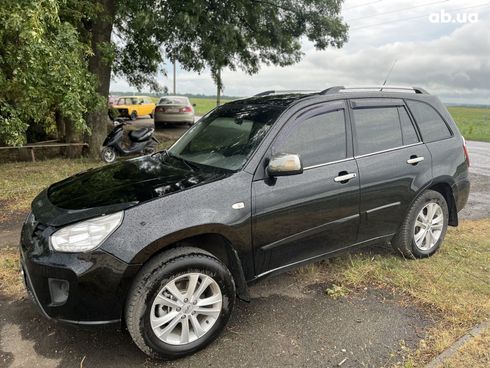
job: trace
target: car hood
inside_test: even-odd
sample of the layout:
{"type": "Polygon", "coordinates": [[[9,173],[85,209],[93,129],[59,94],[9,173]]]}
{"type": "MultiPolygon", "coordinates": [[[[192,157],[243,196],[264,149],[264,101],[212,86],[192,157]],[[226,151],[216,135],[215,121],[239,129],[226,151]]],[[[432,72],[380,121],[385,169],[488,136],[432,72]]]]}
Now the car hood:
{"type": "Polygon", "coordinates": [[[173,159],[162,158],[162,155],[153,155],[120,162],[80,173],[52,185],[37,196],[32,205],[32,210],[38,221],[49,225],[56,226],[129,208],[144,202],[180,191],[202,184],[223,178],[230,174],[222,172],[193,171],[189,168],[180,166],[178,162],[173,159]],[[171,161],[175,161],[172,166],[171,161]]]}

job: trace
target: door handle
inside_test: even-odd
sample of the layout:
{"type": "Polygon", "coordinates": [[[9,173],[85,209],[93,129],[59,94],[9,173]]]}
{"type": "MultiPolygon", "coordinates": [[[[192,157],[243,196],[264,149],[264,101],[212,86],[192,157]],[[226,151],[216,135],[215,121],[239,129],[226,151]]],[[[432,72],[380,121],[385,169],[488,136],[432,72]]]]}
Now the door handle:
{"type": "Polygon", "coordinates": [[[411,156],[406,162],[407,162],[407,164],[415,165],[424,160],[424,157],[411,156]]]}
{"type": "Polygon", "coordinates": [[[348,181],[356,177],[358,175],[355,173],[340,173],[338,174],[343,174],[334,178],[334,181],[337,182],[343,183],[348,181]]]}

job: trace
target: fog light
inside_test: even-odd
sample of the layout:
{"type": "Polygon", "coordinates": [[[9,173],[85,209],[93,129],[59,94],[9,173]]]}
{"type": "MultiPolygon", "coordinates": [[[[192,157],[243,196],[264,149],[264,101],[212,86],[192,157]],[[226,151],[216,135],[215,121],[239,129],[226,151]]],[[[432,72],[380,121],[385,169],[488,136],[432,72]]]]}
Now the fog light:
{"type": "Polygon", "coordinates": [[[49,278],[48,281],[51,299],[50,307],[59,306],[65,304],[68,298],[69,290],[69,283],[65,280],[49,278]]]}

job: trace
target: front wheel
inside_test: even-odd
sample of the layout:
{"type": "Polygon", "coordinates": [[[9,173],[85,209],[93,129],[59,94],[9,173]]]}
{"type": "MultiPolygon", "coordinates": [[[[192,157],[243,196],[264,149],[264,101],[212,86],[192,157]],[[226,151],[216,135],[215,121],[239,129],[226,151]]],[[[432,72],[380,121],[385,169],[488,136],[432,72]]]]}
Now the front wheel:
{"type": "Polygon", "coordinates": [[[137,119],[137,115],[136,111],[133,111],[130,115],[130,119],[131,121],[135,121],[137,119]]]}
{"type": "Polygon", "coordinates": [[[117,155],[115,150],[111,147],[103,147],[103,149],[101,151],[101,160],[107,163],[113,163],[116,159],[117,155]]]}
{"type": "Polygon", "coordinates": [[[449,214],[447,204],[445,199],[439,192],[428,190],[418,197],[412,205],[399,231],[392,240],[392,245],[405,256],[411,258],[422,258],[431,256],[439,249],[444,239],[447,230],[449,214]]]}
{"type": "Polygon", "coordinates": [[[235,300],[235,286],[232,276],[227,267],[212,255],[196,248],[183,247],[173,249],[150,260],[142,269],[136,278],[130,290],[125,314],[127,327],[136,345],[149,356],[166,360],[178,358],[196,352],[211,343],[221,332],[229,319],[235,300]]]}

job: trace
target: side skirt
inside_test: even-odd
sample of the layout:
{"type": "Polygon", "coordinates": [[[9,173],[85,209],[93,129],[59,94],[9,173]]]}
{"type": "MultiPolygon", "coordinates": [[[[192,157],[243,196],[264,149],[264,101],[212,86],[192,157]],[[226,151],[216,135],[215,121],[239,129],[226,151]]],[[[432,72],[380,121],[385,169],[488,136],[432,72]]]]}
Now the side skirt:
{"type": "Polygon", "coordinates": [[[308,258],[304,260],[296,262],[273,269],[265,272],[256,276],[251,280],[248,281],[248,284],[251,285],[267,277],[279,274],[299,267],[307,264],[316,262],[325,259],[331,258],[340,254],[344,253],[348,250],[355,247],[362,247],[377,244],[391,240],[395,234],[395,233],[390,234],[378,237],[361,242],[350,245],[345,247],[316,256],[308,258]]]}

